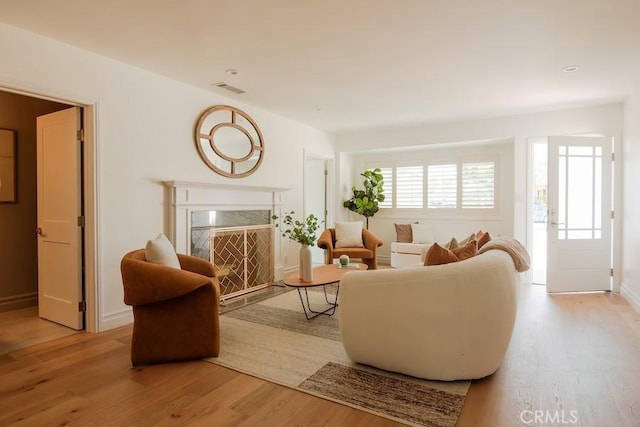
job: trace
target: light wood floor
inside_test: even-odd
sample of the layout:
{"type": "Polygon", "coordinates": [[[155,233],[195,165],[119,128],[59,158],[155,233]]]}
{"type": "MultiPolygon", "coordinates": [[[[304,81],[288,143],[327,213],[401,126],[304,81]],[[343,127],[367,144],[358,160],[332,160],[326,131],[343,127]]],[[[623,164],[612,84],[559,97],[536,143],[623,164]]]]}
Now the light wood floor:
{"type": "Polygon", "coordinates": [[[4,312],[0,312],[0,355],[22,348],[45,342],[62,337],[77,333],[77,331],[44,319],[38,317],[38,306],[32,306],[25,308],[4,312]]]}
{"type": "MultiPolygon", "coordinates": [[[[242,425],[285,426],[394,426],[394,422],[226,369],[210,363],[199,361],[132,368],[129,359],[131,330],[129,326],[97,335],[80,333],[0,355],[0,425],[116,425],[237,426],[242,425]]],[[[569,425],[601,427],[640,426],[640,316],[619,296],[608,294],[593,294],[548,296],[542,287],[523,285],[516,329],[504,363],[494,375],[472,384],[457,426],[569,425]],[[534,421],[535,411],[543,418],[534,421]]]]}

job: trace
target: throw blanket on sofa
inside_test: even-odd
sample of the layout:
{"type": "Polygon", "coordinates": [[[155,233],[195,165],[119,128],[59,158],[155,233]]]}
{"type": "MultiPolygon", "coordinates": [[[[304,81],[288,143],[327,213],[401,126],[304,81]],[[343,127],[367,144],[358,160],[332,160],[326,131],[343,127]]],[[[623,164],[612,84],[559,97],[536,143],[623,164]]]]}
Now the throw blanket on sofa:
{"type": "Polygon", "coordinates": [[[511,237],[495,237],[479,249],[478,254],[484,253],[489,250],[498,249],[507,252],[512,258],[514,262],[516,270],[519,272],[523,272],[528,270],[530,266],[530,259],[525,247],[517,240],[511,237]]]}

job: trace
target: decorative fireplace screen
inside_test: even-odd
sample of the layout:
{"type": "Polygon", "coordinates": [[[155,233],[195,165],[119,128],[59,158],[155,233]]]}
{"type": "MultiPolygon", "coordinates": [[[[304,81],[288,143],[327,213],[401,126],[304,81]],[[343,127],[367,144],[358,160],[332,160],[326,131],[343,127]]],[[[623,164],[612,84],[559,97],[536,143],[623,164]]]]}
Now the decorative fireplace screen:
{"type": "MultiPolygon", "coordinates": [[[[220,283],[221,299],[223,300],[270,286],[273,282],[273,226],[269,220],[269,211],[249,211],[259,213],[255,215],[247,214],[247,211],[241,211],[242,220],[238,220],[238,211],[232,216],[236,219],[232,220],[219,219],[221,211],[208,211],[206,225],[202,221],[202,215],[192,215],[191,243],[192,255],[207,259],[214,265],[220,283]],[[239,222],[266,222],[266,224],[239,225],[227,226],[239,222]]],[[[230,212],[224,212],[228,217],[230,212]]]]}

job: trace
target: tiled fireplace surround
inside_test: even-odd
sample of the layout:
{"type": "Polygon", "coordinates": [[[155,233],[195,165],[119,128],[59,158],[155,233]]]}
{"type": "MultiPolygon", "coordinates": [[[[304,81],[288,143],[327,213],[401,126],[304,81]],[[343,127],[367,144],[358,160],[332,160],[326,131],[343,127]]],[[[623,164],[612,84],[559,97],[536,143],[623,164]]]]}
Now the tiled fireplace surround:
{"type": "Polygon", "coordinates": [[[269,286],[275,280],[282,279],[283,267],[279,262],[280,244],[279,234],[274,233],[271,217],[272,213],[280,216],[284,193],[288,189],[278,188],[241,186],[172,181],[167,181],[165,197],[171,239],[177,252],[202,257],[213,263],[217,271],[223,300],[269,286]]]}

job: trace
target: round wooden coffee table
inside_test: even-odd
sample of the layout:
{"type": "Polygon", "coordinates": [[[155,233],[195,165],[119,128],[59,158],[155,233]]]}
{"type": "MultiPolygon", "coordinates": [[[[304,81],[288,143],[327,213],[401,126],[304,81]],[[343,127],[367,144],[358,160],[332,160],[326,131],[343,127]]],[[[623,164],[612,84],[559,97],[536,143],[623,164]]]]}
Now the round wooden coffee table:
{"type": "Polygon", "coordinates": [[[305,281],[301,280],[299,273],[294,273],[287,276],[282,280],[284,284],[297,289],[305,316],[308,321],[322,314],[332,316],[335,312],[338,302],[339,283],[344,274],[351,271],[360,271],[365,270],[369,267],[361,262],[354,264],[349,264],[353,267],[347,268],[342,268],[337,264],[329,264],[313,268],[313,281],[305,281]],[[322,311],[313,310],[310,305],[307,289],[312,287],[316,287],[321,285],[323,288],[325,299],[329,307],[322,311]],[[334,301],[329,300],[325,286],[334,283],[338,284],[334,301]],[[303,298],[302,291],[304,291],[305,298],[303,298]]]}

